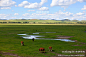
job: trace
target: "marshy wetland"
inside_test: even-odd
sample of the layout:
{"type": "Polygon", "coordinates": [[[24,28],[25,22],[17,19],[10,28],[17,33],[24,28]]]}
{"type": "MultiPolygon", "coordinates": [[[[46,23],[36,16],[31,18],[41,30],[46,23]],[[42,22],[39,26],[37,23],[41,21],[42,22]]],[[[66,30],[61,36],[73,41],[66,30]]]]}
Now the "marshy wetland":
{"type": "Polygon", "coordinates": [[[34,34],[38,34],[38,35],[34,35],[22,34],[16,34],[18,35],[22,35],[20,37],[24,38],[25,39],[34,39],[32,38],[36,39],[40,40],[38,39],[43,40],[58,40],[68,42],[76,42],[68,39],[69,38],[74,37],[72,36],[63,36],[57,35],[57,38],[44,38],[42,37],[47,37],[45,36],[39,35],[41,33],[46,33],[44,34],[49,33],[57,33],[55,32],[37,32],[35,33],[31,33],[34,34]],[[41,36],[42,38],[40,38],[41,36]]]}
{"type": "MultiPolygon", "coordinates": [[[[24,57],[55,57],[59,55],[72,55],[70,54],[74,55],[76,54],[78,55],[85,55],[85,53],[64,53],[61,51],[86,51],[86,31],[85,33],[86,29],[86,25],[2,25],[4,26],[0,26],[0,56],[3,57],[19,57],[17,56],[24,57]],[[48,40],[50,39],[68,39],[72,41],[75,41],[73,42],[69,42],[57,40],[48,40]],[[41,47],[45,48],[46,53],[40,53],[39,50],[40,46],[41,47]],[[48,48],[50,46],[52,46],[53,51],[51,53],[48,48]],[[21,46],[21,41],[25,42],[24,43],[24,46],[21,46]],[[33,43],[32,38],[37,38],[39,39],[35,39],[33,43]],[[29,39],[23,39],[25,38],[31,38],[29,39]],[[49,39],[47,40],[44,39],[49,39]],[[21,35],[18,35],[19,34],[21,35]]],[[[77,56],[79,57],[81,56],[77,56]]]]}

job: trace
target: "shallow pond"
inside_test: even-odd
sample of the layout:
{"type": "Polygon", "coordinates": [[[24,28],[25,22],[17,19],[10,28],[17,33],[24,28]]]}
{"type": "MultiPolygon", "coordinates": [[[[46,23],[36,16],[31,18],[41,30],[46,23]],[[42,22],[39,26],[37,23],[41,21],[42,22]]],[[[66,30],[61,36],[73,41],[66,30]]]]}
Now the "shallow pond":
{"type": "MultiPolygon", "coordinates": [[[[68,39],[58,39],[46,38],[36,38],[39,37],[43,37],[45,36],[37,35],[33,35],[21,34],[16,34],[19,35],[23,38],[26,39],[34,39],[32,38],[36,39],[47,40],[58,40],[68,42],[76,42],[68,39]]],[[[36,33],[32,33],[35,34],[40,34],[38,32],[36,33]]],[[[48,33],[50,33],[49,31],[48,33]]]]}
{"type": "Polygon", "coordinates": [[[40,34],[38,33],[32,33],[35,34],[40,34]]]}

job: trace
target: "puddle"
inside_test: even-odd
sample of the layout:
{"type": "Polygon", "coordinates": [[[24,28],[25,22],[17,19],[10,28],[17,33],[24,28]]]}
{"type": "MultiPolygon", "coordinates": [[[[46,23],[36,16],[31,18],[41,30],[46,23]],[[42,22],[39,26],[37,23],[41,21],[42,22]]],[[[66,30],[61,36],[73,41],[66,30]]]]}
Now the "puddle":
{"type": "Polygon", "coordinates": [[[67,42],[76,42],[68,39],[52,39],[55,40],[59,40],[67,42]]]}
{"type": "Polygon", "coordinates": [[[55,32],[45,32],[48,33],[57,33],[55,32]]]}
{"type": "MultiPolygon", "coordinates": [[[[27,36],[23,36],[23,38],[25,38],[25,39],[33,39],[34,38],[34,39],[41,39],[41,38],[37,38],[37,37],[44,37],[44,36],[39,36],[39,35],[27,35],[27,36]]],[[[43,38],[42,39],[43,39],[43,38]]]]}
{"type": "MultiPolygon", "coordinates": [[[[58,40],[68,42],[76,42],[68,39],[57,39],[45,38],[36,38],[39,37],[43,37],[45,36],[36,35],[32,35],[22,34],[18,34],[16,35],[21,35],[22,38],[27,39],[34,39],[32,38],[36,39],[40,39],[43,40],[41,39],[46,40],[58,40]]],[[[34,34],[34,33],[33,32],[33,34],[34,34]]],[[[35,34],[36,34],[36,33],[35,32],[35,34]]],[[[38,33],[37,32],[37,34],[38,34],[38,33]]]]}
{"type": "Polygon", "coordinates": [[[35,34],[40,34],[38,33],[32,33],[35,34]]]}
{"type": "Polygon", "coordinates": [[[16,34],[19,35],[28,35],[26,34],[16,34]]]}

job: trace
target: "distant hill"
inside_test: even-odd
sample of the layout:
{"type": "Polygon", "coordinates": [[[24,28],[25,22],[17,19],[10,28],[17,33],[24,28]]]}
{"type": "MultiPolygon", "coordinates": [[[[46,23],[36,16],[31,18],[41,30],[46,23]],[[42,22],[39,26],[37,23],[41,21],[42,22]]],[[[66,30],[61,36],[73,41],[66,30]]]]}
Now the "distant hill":
{"type": "Polygon", "coordinates": [[[68,19],[62,19],[64,20],[60,20],[63,21],[72,21],[68,19]]]}
{"type": "Polygon", "coordinates": [[[6,19],[0,19],[1,20],[8,20],[6,19]]]}
{"type": "Polygon", "coordinates": [[[17,24],[15,23],[20,24],[86,24],[86,21],[82,21],[74,20],[65,19],[61,20],[53,19],[13,19],[9,20],[5,19],[0,19],[0,24],[5,24],[3,23],[8,24],[6,23],[13,24],[17,24]]]}

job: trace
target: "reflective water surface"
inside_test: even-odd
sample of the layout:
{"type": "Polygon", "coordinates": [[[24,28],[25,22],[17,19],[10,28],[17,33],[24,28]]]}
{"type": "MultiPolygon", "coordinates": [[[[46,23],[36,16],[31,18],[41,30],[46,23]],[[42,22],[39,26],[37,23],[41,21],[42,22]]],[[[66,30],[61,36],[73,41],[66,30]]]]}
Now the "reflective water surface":
{"type": "MultiPolygon", "coordinates": [[[[58,39],[46,38],[36,38],[39,37],[43,37],[45,36],[37,35],[33,35],[21,34],[16,34],[19,35],[23,38],[26,39],[34,39],[32,38],[36,39],[40,39],[43,40],[41,39],[46,40],[58,40],[68,42],[76,42],[68,39],[58,39]]],[[[32,33],[35,34],[40,34],[38,32],[36,33],[32,33]]],[[[48,33],[52,33],[52,32],[45,32],[48,33]]],[[[53,34],[54,33],[56,32],[53,32],[53,34]]]]}

